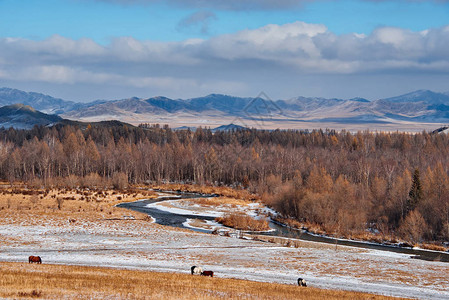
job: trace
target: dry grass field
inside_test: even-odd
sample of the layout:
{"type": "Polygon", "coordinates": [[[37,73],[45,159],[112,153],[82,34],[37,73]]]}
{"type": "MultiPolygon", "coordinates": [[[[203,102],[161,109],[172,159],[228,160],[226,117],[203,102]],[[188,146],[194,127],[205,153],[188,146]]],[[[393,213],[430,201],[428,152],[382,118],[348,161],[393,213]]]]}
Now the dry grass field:
{"type": "MultiPolygon", "coordinates": [[[[12,190],[6,183],[0,191],[0,298],[20,299],[24,298],[141,299],[307,299],[387,299],[385,297],[347,291],[352,290],[379,292],[372,284],[381,283],[382,294],[403,296],[403,292],[394,293],[398,284],[404,283],[408,297],[419,291],[422,299],[427,295],[446,296],[446,265],[405,259],[400,256],[383,256],[384,254],[340,247],[335,251],[334,246],[301,241],[296,245],[281,246],[277,244],[203,234],[159,225],[151,222],[147,215],[116,207],[118,203],[154,197],[158,194],[144,188],[134,188],[128,191],[101,191],[68,189],[36,190],[17,185],[12,190]],[[191,265],[197,263],[217,272],[214,278],[195,277],[187,274],[191,265]],[[298,273],[305,274],[311,283],[305,290],[293,285],[298,273]],[[43,255],[43,265],[25,263],[29,255],[43,255]],[[114,268],[101,268],[97,266],[110,266],[114,268]],[[235,280],[228,277],[251,280],[235,280]],[[415,288],[418,277],[420,285],[415,288]]],[[[235,204],[231,197],[232,191],[225,191],[229,199],[221,197],[227,205],[235,204]]],[[[202,204],[212,205],[219,197],[211,200],[203,199],[202,204]]],[[[165,189],[175,188],[171,186],[160,186],[165,189]]],[[[250,198],[247,194],[240,198],[250,198]]]]}
{"type": "Polygon", "coordinates": [[[166,273],[93,267],[35,264],[2,262],[0,266],[0,297],[9,298],[84,299],[313,299],[391,299],[390,297],[376,296],[362,293],[326,290],[288,285],[264,283],[233,279],[214,278],[184,274],[166,273]]]}
{"type": "Polygon", "coordinates": [[[88,220],[104,219],[123,218],[124,215],[132,216],[136,218],[144,218],[146,215],[115,207],[118,203],[156,197],[155,193],[147,189],[131,189],[123,191],[108,190],[108,191],[99,190],[97,191],[85,189],[53,189],[49,190],[37,189],[29,189],[22,185],[11,188],[3,184],[4,188],[0,189],[0,215],[4,217],[23,219],[36,222],[45,221],[48,217],[52,219],[67,222],[75,222],[79,219],[88,220]]]}

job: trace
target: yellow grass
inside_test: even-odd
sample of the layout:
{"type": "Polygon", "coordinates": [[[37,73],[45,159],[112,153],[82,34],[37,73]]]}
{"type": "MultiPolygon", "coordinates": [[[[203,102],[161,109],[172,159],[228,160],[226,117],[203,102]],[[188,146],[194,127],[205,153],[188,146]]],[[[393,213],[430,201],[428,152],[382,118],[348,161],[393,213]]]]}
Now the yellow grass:
{"type": "Polygon", "coordinates": [[[109,191],[95,191],[84,189],[77,190],[65,189],[39,190],[31,190],[22,186],[11,188],[4,188],[0,189],[0,222],[4,219],[9,217],[25,219],[32,224],[49,218],[67,222],[75,222],[80,219],[87,220],[110,219],[122,219],[124,215],[143,219],[147,215],[140,213],[113,206],[119,203],[149,198],[156,197],[156,194],[148,190],[109,191]],[[60,204],[58,209],[58,201],[60,204]]]}
{"type": "Polygon", "coordinates": [[[243,207],[248,205],[251,203],[255,203],[252,201],[248,201],[240,199],[229,197],[216,197],[212,198],[196,198],[187,200],[183,200],[182,202],[187,203],[191,203],[198,204],[202,206],[215,207],[213,206],[222,205],[237,206],[243,206],[243,207]]]}
{"type": "Polygon", "coordinates": [[[294,284],[288,285],[254,282],[243,280],[204,277],[187,274],[161,273],[143,271],[90,267],[55,265],[33,265],[25,263],[4,263],[0,264],[0,297],[5,298],[86,299],[312,299],[393,299],[393,298],[362,293],[299,287],[294,284]]]}
{"type": "MultiPolygon", "coordinates": [[[[239,299],[243,298],[256,299],[369,299],[388,299],[383,297],[357,293],[316,289],[312,288],[302,289],[293,285],[284,285],[215,278],[194,277],[183,274],[157,273],[137,271],[54,265],[32,265],[25,263],[0,263],[0,298],[48,298],[59,299],[63,298],[116,299],[141,299],[145,298],[158,299],[239,299]]],[[[124,224],[135,221],[124,220],[124,216],[133,216],[137,219],[145,220],[146,215],[113,206],[118,203],[157,196],[146,190],[134,190],[129,192],[78,190],[55,189],[47,191],[41,190],[28,190],[17,184],[15,193],[10,187],[0,188],[0,224],[42,225],[53,224],[51,225],[84,224],[91,221],[94,225],[109,219],[122,219],[124,224]],[[63,200],[59,210],[57,201],[58,197],[63,200]]],[[[6,241],[1,235],[2,243],[15,244],[15,239],[9,236],[6,241]]],[[[146,226],[160,226],[160,225],[137,221],[146,226]]],[[[184,231],[184,229],[169,228],[171,230],[184,231]]]]}
{"type": "Polygon", "coordinates": [[[233,189],[229,187],[220,187],[200,185],[177,184],[173,183],[174,184],[169,184],[153,185],[153,188],[157,189],[168,190],[178,190],[188,192],[195,192],[211,194],[216,194],[232,198],[247,200],[256,200],[260,198],[256,195],[251,193],[246,190],[239,190],[233,189]]]}
{"type": "Polygon", "coordinates": [[[420,244],[419,247],[422,247],[420,248],[436,251],[443,251],[443,252],[448,250],[449,249],[441,245],[434,244],[430,244],[424,243],[425,244],[420,244]]]}
{"type": "Polygon", "coordinates": [[[241,230],[258,231],[265,231],[270,229],[267,220],[257,220],[249,216],[244,214],[234,213],[230,213],[223,216],[224,217],[219,217],[214,220],[221,223],[226,226],[241,230]]]}

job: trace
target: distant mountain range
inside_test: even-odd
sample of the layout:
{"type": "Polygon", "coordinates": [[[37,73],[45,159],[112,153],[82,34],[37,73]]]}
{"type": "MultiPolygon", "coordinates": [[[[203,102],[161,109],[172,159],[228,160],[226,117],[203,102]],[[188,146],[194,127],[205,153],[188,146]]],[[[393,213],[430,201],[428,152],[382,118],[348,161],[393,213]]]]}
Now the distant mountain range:
{"type": "MultiPolygon", "coordinates": [[[[215,94],[202,97],[187,99],[172,99],[164,97],[140,98],[135,97],[121,100],[104,100],[87,103],[78,103],[56,98],[46,95],[7,88],[0,88],[0,106],[20,103],[31,106],[35,109],[45,113],[58,115],[64,118],[89,122],[114,119],[134,124],[143,123],[167,123],[173,127],[192,126],[209,126],[214,128],[214,124],[220,125],[234,123],[245,126],[251,122],[269,121],[271,127],[276,128],[276,124],[290,124],[283,127],[306,123],[321,127],[318,123],[335,124],[397,124],[405,122],[414,123],[449,123],[449,93],[439,93],[426,90],[421,90],[399,96],[371,101],[361,98],[345,99],[331,98],[301,97],[285,100],[271,100],[264,96],[253,98],[246,98],[215,94]]],[[[17,121],[2,121],[0,125],[21,123],[17,121]]],[[[28,119],[27,124],[33,123],[28,119]]]]}

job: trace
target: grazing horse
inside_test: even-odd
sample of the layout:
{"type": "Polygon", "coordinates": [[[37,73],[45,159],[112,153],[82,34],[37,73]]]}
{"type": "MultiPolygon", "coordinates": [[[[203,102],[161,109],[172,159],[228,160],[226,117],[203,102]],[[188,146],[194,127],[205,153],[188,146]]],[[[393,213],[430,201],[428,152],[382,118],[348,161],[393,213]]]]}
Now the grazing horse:
{"type": "Polygon", "coordinates": [[[42,262],[41,258],[39,257],[41,256],[29,256],[29,263],[36,263],[41,264],[42,262]]]}
{"type": "Polygon", "coordinates": [[[201,267],[197,266],[192,266],[191,269],[191,274],[194,275],[201,275],[201,274],[203,271],[201,267]]]}
{"type": "Polygon", "coordinates": [[[213,271],[204,271],[200,274],[203,276],[208,276],[213,277],[213,273],[214,275],[213,271]]]}
{"type": "Polygon", "coordinates": [[[298,281],[298,286],[302,286],[307,287],[307,285],[305,279],[299,278],[298,277],[297,283],[298,281]]]}

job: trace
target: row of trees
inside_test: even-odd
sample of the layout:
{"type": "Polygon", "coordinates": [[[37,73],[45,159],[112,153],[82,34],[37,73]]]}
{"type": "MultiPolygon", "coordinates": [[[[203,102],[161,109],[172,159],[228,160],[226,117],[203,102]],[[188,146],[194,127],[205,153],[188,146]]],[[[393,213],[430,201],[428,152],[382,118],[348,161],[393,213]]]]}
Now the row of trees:
{"type": "Polygon", "coordinates": [[[357,184],[348,180],[345,176],[341,175],[335,180],[328,174],[324,168],[313,168],[306,180],[299,174],[291,180],[283,182],[279,176],[269,175],[262,194],[264,200],[285,216],[303,222],[317,224],[326,231],[349,235],[361,233],[368,229],[387,235],[399,236],[413,243],[423,242],[425,240],[439,240],[443,241],[449,239],[449,178],[441,163],[438,163],[435,170],[428,168],[422,177],[418,169],[414,171],[413,175],[407,170],[398,176],[394,176],[391,185],[383,177],[374,177],[370,185],[357,184]]]}
{"type": "Polygon", "coordinates": [[[336,228],[342,231],[363,230],[370,227],[385,232],[401,232],[404,236],[414,234],[410,239],[447,239],[449,235],[449,137],[445,134],[430,134],[425,132],[416,134],[371,132],[360,132],[356,133],[315,130],[310,132],[289,130],[285,131],[241,130],[214,133],[208,129],[174,131],[167,127],[149,126],[140,128],[117,126],[89,126],[83,129],[71,126],[36,127],[31,130],[0,130],[0,178],[11,181],[20,180],[29,182],[38,180],[42,185],[53,185],[56,178],[91,178],[83,182],[99,182],[98,178],[135,183],[171,181],[238,186],[257,192],[268,202],[286,215],[298,220],[316,223],[326,228],[336,228]],[[414,230],[410,230],[403,224],[414,224],[414,230]]]}

